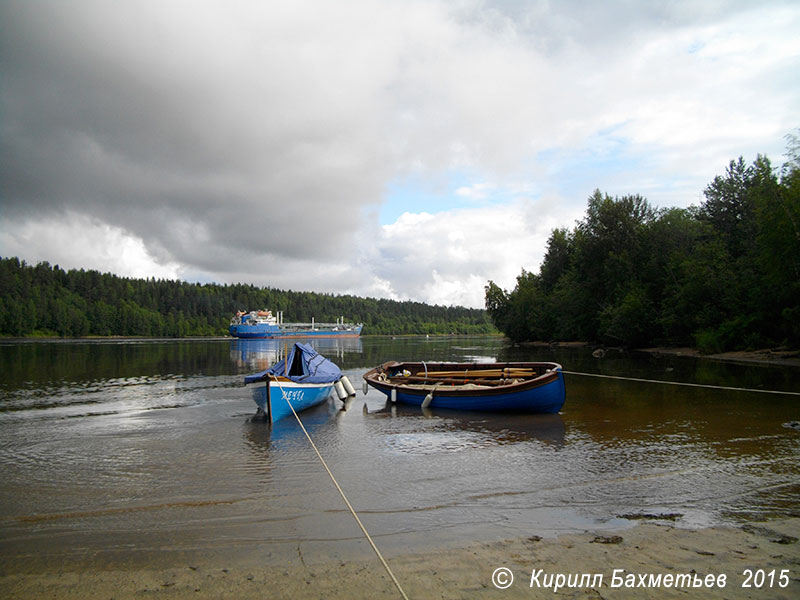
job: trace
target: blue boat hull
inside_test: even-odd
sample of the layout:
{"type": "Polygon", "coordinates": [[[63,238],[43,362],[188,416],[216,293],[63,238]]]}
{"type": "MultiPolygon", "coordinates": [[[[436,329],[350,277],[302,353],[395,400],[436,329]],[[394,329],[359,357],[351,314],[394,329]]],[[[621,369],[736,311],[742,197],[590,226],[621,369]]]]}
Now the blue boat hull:
{"type": "MultiPolygon", "coordinates": [[[[414,406],[425,406],[433,408],[472,411],[495,412],[511,412],[553,414],[558,413],[564,405],[566,397],[566,390],[561,366],[554,363],[548,363],[549,369],[539,377],[527,381],[494,387],[471,387],[458,385],[416,386],[397,384],[390,381],[381,381],[379,376],[385,366],[371,371],[364,375],[368,384],[382,392],[390,399],[394,398],[399,403],[414,406]]],[[[396,369],[408,363],[392,363],[391,368],[396,369]]],[[[449,367],[452,365],[438,365],[438,367],[449,367]]]]}
{"type": "Polygon", "coordinates": [[[267,389],[269,389],[271,403],[272,421],[277,421],[292,414],[289,404],[294,408],[295,412],[299,412],[320,404],[326,401],[334,388],[334,383],[303,384],[287,381],[278,383],[271,381],[269,385],[262,385],[253,389],[253,397],[256,405],[267,414],[267,389]]]}
{"type": "MultiPolygon", "coordinates": [[[[450,396],[443,392],[438,393],[434,390],[432,400],[428,407],[447,409],[492,412],[517,412],[554,414],[560,411],[565,401],[565,388],[563,376],[559,371],[558,377],[555,381],[532,389],[495,394],[484,396],[472,396],[468,395],[450,396]]],[[[408,405],[421,406],[429,392],[413,393],[402,390],[397,391],[397,401],[408,405]]]]}

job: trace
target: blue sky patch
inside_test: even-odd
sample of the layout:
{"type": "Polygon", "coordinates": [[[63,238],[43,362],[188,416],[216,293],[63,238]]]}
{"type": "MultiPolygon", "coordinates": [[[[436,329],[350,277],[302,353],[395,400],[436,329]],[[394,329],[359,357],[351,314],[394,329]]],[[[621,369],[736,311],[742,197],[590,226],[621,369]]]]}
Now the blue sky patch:
{"type": "Polygon", "coordinates": [[[394,179],[387,187],[384,201],[381,208],[379,221],[381,225],[394,223],[405,212],[417,213],[426,212],[433,214],[454,209],[489,205],[510,199],[511,195],[508,190],[495,188],[478,175],[457,171],[452,171],[445,174],[437,174],[434,179],[415,175],[394,179]],[[473,193],[465,193],[464,190],[471,190],[473,193]]]}

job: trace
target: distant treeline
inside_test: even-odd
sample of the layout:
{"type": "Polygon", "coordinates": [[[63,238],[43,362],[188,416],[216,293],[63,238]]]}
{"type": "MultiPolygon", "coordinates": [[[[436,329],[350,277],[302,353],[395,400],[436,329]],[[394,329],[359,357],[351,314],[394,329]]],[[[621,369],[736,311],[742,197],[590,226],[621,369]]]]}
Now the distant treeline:
{"type": "Polygon", "coordinates": [[[17,337],[26,336],[141,336],[174,337],[226,335],[230,319],[237,310],[267,309],[284,312],[285,321],[310,322],[313,316],[317,322],[333,322],[342,315],[346,321],[364,323],[363,334],[479,334],[497,333],[485,310],[456,307],[432,306],[417,302],[406,302],[341,295],[288,291],[245,285],[196,284],[167,280],[125,278],[92,270],[65,270],[45,262],[32,266],[16,258],[0,258],[0,335],[17,337]]]}
{"type": "Polygon", "coordinates": [[[539,273],[522,272],[513,291],[506,292],[490,281],[486,288],[486,307],[498,328],[514,341],[580,340],[633,347],[652,345],[691,345],[706,353],[781,345],[800,347],[800,166],[797,137],[787,136],[791,141],[788,163],[777,174],[766,157],[760,156],[749,167],[742,158],[731,162],[724,176],[717,176],[706,188],[701,206],[655,210],[639,195],[612,198],[597,191],[589,198],[585,217],[573,229],[553,229],[539,273]]]}

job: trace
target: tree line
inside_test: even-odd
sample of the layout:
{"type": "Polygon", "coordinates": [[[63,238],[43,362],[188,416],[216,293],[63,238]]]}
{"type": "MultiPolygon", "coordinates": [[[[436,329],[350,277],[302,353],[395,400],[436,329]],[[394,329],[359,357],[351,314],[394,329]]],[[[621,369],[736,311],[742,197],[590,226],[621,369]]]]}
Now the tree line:
{"type": "Polygon", "coordinates": [[[267,309],[284,312],[285,321],[310,322],[313,316],[317,322],[333,322],[342,315],[346,321],[364,324],[363,334],[475,334],[497,333],[485,310],[460,307],[433,306],[418,302],[366,298],[344,295],[289,291],[243,284],[228,285],[187,283],[183,281],[127,278],[91,270],[68,270],[43,262],[33,266],[13,257],[0,259],[0,335],[16,337],[35,336],[81,337],[88,336],[144,336],[161,337],[214,336],[227,334],[230,319],[237,310],[267,309]]]}
{"type": "Polygon", "coordinates": [[[522,271],[513,290],[505,291],[490,280],[485,289],[486,308],[497,327],[513,341],[577,340],[632,347],[652,345],[690,345],[708,353],[739,349],[781,346],[800,347],[800,157],[798,137],[789,135],[789,160],[779,171],[772,167],[767,157],[760,155],[749,165],[740,157],[706,187],[699,207],[654,209],[641,195],[612,197],[597,190],[590,196],[584,218],[573,227],[552,230],[544,257],[538,273],[522,271]]]}

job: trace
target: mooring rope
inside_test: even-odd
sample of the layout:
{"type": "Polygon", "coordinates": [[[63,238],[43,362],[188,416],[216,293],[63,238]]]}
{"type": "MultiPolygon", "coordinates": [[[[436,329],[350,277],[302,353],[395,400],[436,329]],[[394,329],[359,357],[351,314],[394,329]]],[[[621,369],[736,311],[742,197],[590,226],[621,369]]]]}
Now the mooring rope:
{"type": "Polygon", "coordinates": [[[637,378],[606,375],[591,373],[574,372],[562,370],[563,374],[592,377],[639,382],[672,385],[696,387],[732,391],[793,395],[800,396],[800,392],[773,390],[767,390],[731,387],[691,383],[660,380],[653,380],[637,378]]]}
{"type": "Polygon", "coordinates": [[[285,399],[298,423],[313,449],[355,520],[399,592],[404,600],[409,600],[397,579],[363,524],[316,446],[299,417],[288,397],[284,392],[277,377],[273,376],[281,391],[281,395],[285,399]]]}

